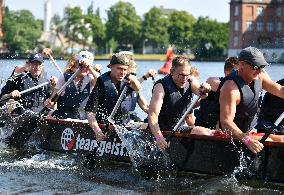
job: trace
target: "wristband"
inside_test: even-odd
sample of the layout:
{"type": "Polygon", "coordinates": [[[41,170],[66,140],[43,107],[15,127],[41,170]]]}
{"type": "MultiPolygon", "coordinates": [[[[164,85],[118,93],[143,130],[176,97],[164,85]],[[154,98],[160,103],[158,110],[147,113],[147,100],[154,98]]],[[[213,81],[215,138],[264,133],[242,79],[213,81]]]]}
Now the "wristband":
{"type": "Polygon", "coordinates": [[[242,139],[242,141],[246,146],[251,142],[252,138],[250,136],[246,136],[246,137],[242,139]]]}
{"type": "Polygon", "coordinates": [[[147,77],[144,75],[141,77],[145,80],[147,80],[147,77]]]}
{"type": "Polygon", "coordinates": [[[155,136],[156,142],[158,142],[164,139],[164,136],[161,134],[157,134],[159,135],[155,136]]]}
{"type": "Polygon", "coordinates": [[[92,130],[95,132],[96,133],[102,132],[101,131],[101,130],[98,126],[98,128],[92,130]]]}

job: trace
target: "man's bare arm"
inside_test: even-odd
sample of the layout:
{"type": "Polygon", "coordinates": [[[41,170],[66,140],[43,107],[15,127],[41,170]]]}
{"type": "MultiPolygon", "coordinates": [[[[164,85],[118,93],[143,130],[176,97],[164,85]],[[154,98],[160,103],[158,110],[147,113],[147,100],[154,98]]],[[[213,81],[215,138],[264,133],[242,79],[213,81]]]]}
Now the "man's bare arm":
{"type": "Polygon", "coordinates": [[[262,82],[263,89],[274,95],[279,97],[283,99],[284,99],[284,86],[282,86],[279,84],[271,80],[266,74],[262,73],[260,75],[260,80],[261,78],[262,82]]]}
{"type": "Polygon", "coordinates": [[[220,104],[220,121],[223,129],[228,131],[232,133],[233,138],[237,139],[243,142],[253,153],[257,153],[261,151],[263,147],[263,144],[256,140],[249,137],[248,134],[242,132],[235,123],[234,120],[236,112],[236,108],[237,106],[241,101],[241,96],[237,86],[234,81],[229,80],[225,82],[221,89],[220,94],[219,102],[220,104]],[[248,139],[250,141],[244,141],[248,139]]]}

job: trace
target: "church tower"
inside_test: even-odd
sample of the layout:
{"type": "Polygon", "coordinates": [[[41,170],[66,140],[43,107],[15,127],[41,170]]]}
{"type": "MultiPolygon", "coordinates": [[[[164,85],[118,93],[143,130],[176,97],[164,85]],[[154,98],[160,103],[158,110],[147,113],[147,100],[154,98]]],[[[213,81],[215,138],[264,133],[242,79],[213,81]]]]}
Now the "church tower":
{"type": "Polygon", "coordinates": [[[49,32],[50,31],[51,17],[52,14],[51,9],[51,4],[50,0],[46,0],[44,6],[44,29],[43,29],[45,32],[49,32]]]}

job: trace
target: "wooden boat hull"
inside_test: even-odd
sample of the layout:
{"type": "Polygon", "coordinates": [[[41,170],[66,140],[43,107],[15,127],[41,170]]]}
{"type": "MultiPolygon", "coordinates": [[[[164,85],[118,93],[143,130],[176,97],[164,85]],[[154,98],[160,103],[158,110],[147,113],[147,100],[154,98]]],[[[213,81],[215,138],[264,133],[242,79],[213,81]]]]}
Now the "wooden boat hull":
{"type": "MultiPolygon", "coordinates": [[[[177,133],[170,141],[170,147],[168,151],[172,161],[180,170],[201,173],[217,175],[232,173],[236,167],[240,166],[240,162],[241,156],[245,156],[250,153],[241,143],[232,143],[230,139],[221,137],[193,135],[186,133],[177,133]]],[[[107,140],[99,142],[95,140],[94,134],[86,122],[55,120],[46,119],[39,129],[41,129],[40,133],[44,138],[43,149],[61,152],[92,153],[93,149],[97,151],[96,155],[119,161],[130,162],[128,153],[126,149],[114,132],[112,132],[107,140]]],[[[277,142],[265,142],[263,153],[264,158],[262,160],[260,168],[257,172],[256,178],[276,182],[284,183],[284,144],[277,142]]],[[[170,132],[165,132],[165,137],[170,132]]]]}

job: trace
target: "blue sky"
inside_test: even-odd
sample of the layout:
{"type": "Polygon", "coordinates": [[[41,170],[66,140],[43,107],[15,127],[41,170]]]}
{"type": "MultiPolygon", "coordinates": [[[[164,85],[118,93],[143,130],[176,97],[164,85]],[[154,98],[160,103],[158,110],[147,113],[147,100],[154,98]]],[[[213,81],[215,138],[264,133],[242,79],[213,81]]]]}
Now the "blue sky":
{"type": "MultiPolygon", "coordinates": [[[[190,12],[195,17],[204,16],[208,16],[212,19],[215,19],[220,22],[229,22],[229,4],[230,0],[123,0],[131,3],[135,8],[138,15],[142,16],[146,12],[152,7],[154,6],[158,7],[162,5],[166,8],[173,8],[179,10],[184,10],[190,12]]],[[[45,0],[4,0],[6,6],[8,6],[12,10],[16,10],[25,9],[29,10],[33,13],[36,18],[43,19],[44,11],[43,13],[45,0]]],[[[63,9],[69,4],[74,6],[78,5],[85,9],[91,4],[92,0],[50,0],[52,5],[52,15],[56,13],[63,15],[63,9]]],[[[106,15],[105,10],[108,10],[110,6],[119,1],[117,0],[93,0],[95,8],[99,7],[101,11],[102,18],[106,19],[106,15]]]]}

